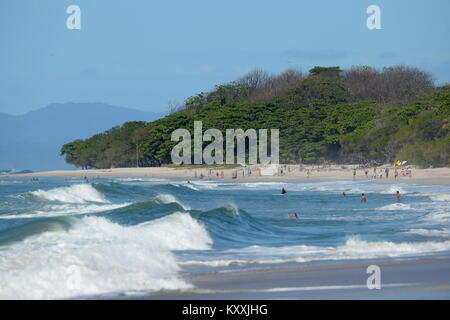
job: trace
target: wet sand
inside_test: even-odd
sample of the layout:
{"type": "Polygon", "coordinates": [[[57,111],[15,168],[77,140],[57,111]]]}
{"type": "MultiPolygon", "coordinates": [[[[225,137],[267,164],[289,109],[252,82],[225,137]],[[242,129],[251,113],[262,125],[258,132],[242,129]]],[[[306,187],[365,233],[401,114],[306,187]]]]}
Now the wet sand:
{"type": "MultiPolygon", "coordinates": [[[[389,258],[369,260],[312,263],[295,265],[280,265],[248,270],[187,274],[183,277],[196,288],[186,291],[166,291],[145,295],[104,297],[102,298],[149,299],[197,299],[204,300],[221,299],[225,300],[272,299],[450,299],[450,253],[438,255],[403,259],[389,258]],[[374,264],[381,267],[381,289],[369,290],[365,284],[369,276],[366,272],[367,267],[374,264]]],[[[275,176],[258,176],[253,169],[252,176],[242,177],[242,169],[176,168],[159,167],[145,168],[119,168],[115,169],[54,171],[15,175],[9,177],[32,177],[99,178],[165,178],[187,180],[198,179],[202,173],[205,180],[217,179],[215,172],[224,172],[223,180],[240,182],[249,181],[291,181],[310,182],[346,180],[353,180],[353,168],[349,166],[345,168],[311,169],[308,177],[307,167],[300,171],[297,165],[285,170],[283,175],[275,176]],[[237,171],[238,175],[237,179],[232,179],[232,175],[237,171]]],[[[401,183],[431,185],[450,185],[450,168],[437,168],[433,169],[412,169],[412,178],[400,176],[398,180],[394,180],[392,168],[388,178],[372,180],[378,183],[401,183]]],[[[357,170],[355,181],[368,180],[362,170],[357,170]]],[[[369,176],[374,171],[370,169],[369,176]]]]}
{"type": "MultiPolygon", "coordinates": [[[[184,291],[166,291],[141,295],[102,297],[117,299],[198,299],[202,300],[221,299],[225,300],[272,299],[450,299],[450,251],[437,255],[408,258],[390,258],[350,261],[339,261],[289,265],[269,265],[250,270],[242,270],[191,274],[186,272],[183,277],[196,288],[184,291]],[[365,284],[369,275],[365,272],[369,265],[378,265],[381,269],[381,289],[369,290],[365,284]]],[[[217,179],[214,173],[224,171],[224,180],[240,182],[249,181],[291,181],[312,182],[354,179],[352,167],[327,169],[311,170],[308,178],[305,170],[285,171],[285,175],[275,176],[261,176],[254,174],[248,178],[238,175],[238,179],[231,179],[234,169],[195,168],[191,169],[155,168],[127,168],[100,170],[81,170],[40,172],[29,174],[13,175],[9,177],[37,177],[96,178],[165,178],[191,180],[202,173],[205,179],[217,179]]],[[[392,169],[389,178],[375,179],[376,183],[397,183],[450,185],[450,168],[438,168],[434,169],[412,169],[413,177],[402,177],[394,181],[392,169]]],[[[357,170],[356,181],[367,180],[362,170],[357,170]]]]}
{"type": "Polygon", "coordinates": [[[351,261],[325,262],[284,266],[271,266],[264,268],[249,270],[204,273],[185,275],[186,280],[194,285],[195,289],[183,291],[169,291],[137,296],[128,296],[127,299],[162,299],[213,300],[217,299],[228,300],[277,299],[429,299],[450,299],[450,252],[438,255],[408,258],[391,258],[351,261]],[[379,265],[381,272],[381,289],[368,289],[366,283],[369,276],[366,272],[368,265],[379,265]]]}

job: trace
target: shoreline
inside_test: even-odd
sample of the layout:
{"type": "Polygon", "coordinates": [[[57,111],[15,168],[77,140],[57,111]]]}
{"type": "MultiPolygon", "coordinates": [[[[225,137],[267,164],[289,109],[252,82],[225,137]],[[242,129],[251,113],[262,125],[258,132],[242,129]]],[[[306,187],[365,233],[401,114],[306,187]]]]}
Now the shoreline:
{"type": "MultiPolygon", "coordinates": [[[[184,290],[164,290],[156,292],[144,291],[127,293],[118,291],[109,294],[90,296],[77,296],[70,299],[146,299],[163,300],[188,299],[197,300],[302,299],[450,299],[450,251],[436,251],[417,255],[392,257],[392,254],[386,253],[381,258],[315,261],[303,263],[253,264],[247,268],[215,269],[193,269],[180,267],[178,276],[194,287],[184,290]],[[368,290],[366,283],[368,276],[366,268],[371,265],[381,266],[382,290],[368,290]]],[[[3,176],[8,178],[25,179],[48,177],[76,178],[76,184],[86,176],[90,179],[101,178],[160,178],[192,180],[195,172],[204,172],[206,181],[219,181],[235,183],[265,181],[292,182],[347,181],[351,185],[353,168],[320,169],[312,172],[308,179],[305,171],[289,171],[288,174],[277,176],[257,176],[230,178],[235,169],[202,168],[189,169],[163,168],[128,168],[97,170],[76,170],[41,172],[3,176]],[[226,177],[218,179],[208,171],[224,171],[226,177]]],[[[367,180],[362,170],[358,170],[355,181],[372,181],[369,183],[411,184],[415,183],[424,184],[431,182],[449,185],[450,168],[413,169],[413,178],[403,177],[396,181],[392,176],[388,179],[367,180]]],[[[49,181],[54,182],[67,184],[63,181],[49,181]]]]}
{"type": "Polygon", "coordinates": [[[296,299],[434,299],[450,299],[450,252],[443,252],[429,255],[397,258],[387,258],[341,261],[326,261],[287,266],[263,267],[255,269],[234,270],[223,272],[217,271],[195,274],[184,274],[184,279],[193,285],[193,289],[181,290],[166,290],[150,293],[114,296],[94,297],[106,299],[193,300],[257,300],[280,299],[287,300],[296,299]],[[371,274],[367,274],[367,268],[372,265],[380,266],[381,282],[381,289],[367,289],[367,279],[371,274]]]}
{"type": "Polygon", "coordinates": [[[378,183],[391,184],[400,183],[430,185],[450,185],[450,168],[412,169],[412,177],[399,175],[398,180],[394,180],[392,168],[388,179],[383,173],[383,178],[372,179],[371,175],[374,169],[369,170],[368,179],[364,174],[363,170],[358,169],[355,177],[353,177],[353,169],[350,165],[344,169],[340,168],[316,169],[309,169],[306,167],[302,170],[298,169],[298,165],[289,165],[282,175],[261,175],[254,173],[249,176],[243,176],[243,168],[226,169],[218,168],[180,168],[158,167],[132,168],[99,169],[81,170],[64,170],[2,175],[0,177],[7,178],[32,178],[49,177],[82,178],[92,179],[99,178],[154,178],[192,180],[202,179],[206,180],[231,181],[238,182],[253,181],[298,182],[353,181],[372,181],[378,183]],[[232,178],[234,174],[238,178],[232,178]],[[223,172],[223,178],[220,176],[223,172]]]}

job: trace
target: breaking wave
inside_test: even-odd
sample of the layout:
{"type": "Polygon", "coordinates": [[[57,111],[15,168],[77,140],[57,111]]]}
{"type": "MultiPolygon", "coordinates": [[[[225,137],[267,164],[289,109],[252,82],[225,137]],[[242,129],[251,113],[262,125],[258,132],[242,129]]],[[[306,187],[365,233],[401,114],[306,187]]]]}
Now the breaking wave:
{"type": "Polygon", "coordinates": [[[52,232],[43,232],[12,245],[3,250],[0,259],[0,299],[42,299],[78,297],[89,295],[110,294],[125,292],[155,291],[165,289],[178,289],[192,287],[178,275],[179,266],[171,250],[201,250],[210,248],[212,241],[202,225],[185,213],[175,213],[168,216],[134,226],[124,226],[114,223],[103,217],[84,217],[71,223],[70,229],[54,227],[52,232]]]}
{"type": "Polygon", "coordinates": [[[40,189],[29,193],[37,197],[45,200],[62,202],[67,203],[84,203],[88,202],[109,203],[109,202],[102,194],[89,184],[78,184],[67,187],[60,187],[52,189],[45,191],[40,189]]]}
{"type": "Polygon", "coordinates": [[[155,200],[160,202],[161,203],[167,204],[172,203],[176,203],[181,206],[184,210],[188,210],[192,209],[190,207],[183,204],[179,201],[173,195],[169,194],[160,194],[155,197],[155,200]]]}

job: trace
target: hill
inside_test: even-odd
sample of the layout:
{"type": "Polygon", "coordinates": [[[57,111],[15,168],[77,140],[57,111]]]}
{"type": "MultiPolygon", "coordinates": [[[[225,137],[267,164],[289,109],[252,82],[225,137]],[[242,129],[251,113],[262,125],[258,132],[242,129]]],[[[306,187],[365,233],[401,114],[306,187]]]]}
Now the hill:
{"type": "Polygon", "coordinates": [[[214,128],[223,131],[233,128],[249,129],[276,128],[280,129],[280,162],[285,163],[352,163],[365,165],[392,162],[399,158],[424,167],[450,165],[450,86],[435,87],[429,74],[415,68],[397,66],[378,70],[368,67],[355,67],[344,72],[338,67],[314,67],[306,76],[296,70],[289,70],[277,75],[270,75],[260,70],[256,70],[231,83],[216,86],[215,90],[190,97],[167,117],[151,122],[129,122],[84,140],[80,139],[66,144],[60,149],[67,162],[81,167],[100,168],[161,165],[171,163],[170,152],[176,143],[169,141],[172,131],[179,128],[187,128],[192,134],[194,120],[203,120],[203,129],[214,128]]]}

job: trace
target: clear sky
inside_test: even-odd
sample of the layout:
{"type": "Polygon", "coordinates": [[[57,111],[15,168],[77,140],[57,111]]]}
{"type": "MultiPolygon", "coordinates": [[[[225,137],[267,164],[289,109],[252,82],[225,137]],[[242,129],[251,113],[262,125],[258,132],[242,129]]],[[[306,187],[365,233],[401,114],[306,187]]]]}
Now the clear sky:
{"type": "Polygon", "coordinates": [[[279,72],[294,66],[305,71],[316,65],[348,67],[352,65],[368,65],[379,67],[397,64],[405,64],[419,67],[433,74],[437,83],[442,84],[450,81],[450,1],[444,0],[203,0],[0,0],[0,112],[19,114],[57,102],[101,102],[149,111],[165,111],[169,100],[183,101],[186,97],[234,79],[257,66],[271,72],[279,72]],[[68,30],[66,26],[66,7],[76,3],[81,9],[81,30],[68,30]],[[366,26],[366,8],[373,3],[381,7],[381,30],[369,30],[366,26]]]}

